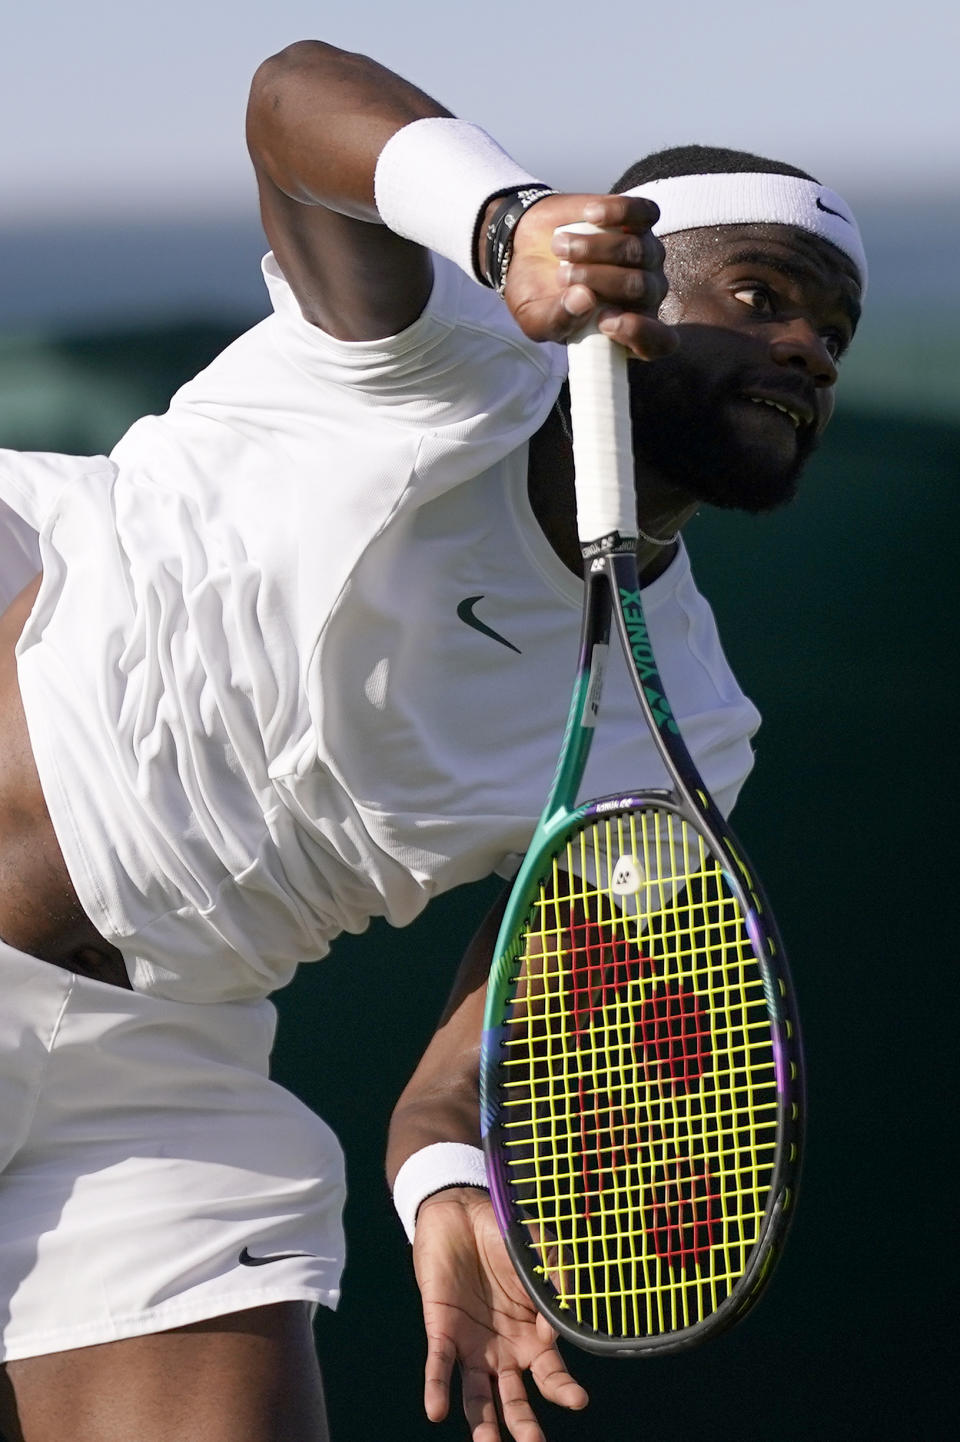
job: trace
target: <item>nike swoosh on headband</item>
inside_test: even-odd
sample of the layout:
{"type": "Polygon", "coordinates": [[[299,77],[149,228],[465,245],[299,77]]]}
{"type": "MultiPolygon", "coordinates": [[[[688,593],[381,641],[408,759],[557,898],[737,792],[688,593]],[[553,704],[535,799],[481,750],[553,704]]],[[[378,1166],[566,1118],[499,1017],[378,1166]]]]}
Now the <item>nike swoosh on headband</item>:
{"type": "Polygon", "coordinates": [[[842,213],[824,204],[818,195],[815,201],[816,208],[829,214],[836,216],[848,224],[851,223],[848,217],[842,213]]]}
{"type": "Polygon", "coordinates": [[[484,594],[467,597],[457,605],[457,616],[466,624],[481,633],[507,647],[516,653],[521,654],[520,649],[477,617],[472,610],[475,604],[484,599],[484,594]]]}

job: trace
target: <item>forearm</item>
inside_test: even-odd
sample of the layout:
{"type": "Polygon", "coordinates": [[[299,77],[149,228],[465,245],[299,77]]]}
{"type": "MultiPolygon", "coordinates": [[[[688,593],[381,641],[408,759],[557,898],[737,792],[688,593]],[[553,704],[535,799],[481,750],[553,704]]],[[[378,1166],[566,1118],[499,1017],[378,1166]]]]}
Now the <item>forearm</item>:
{"type": "Polygon", "coordinates": [[[440,1142],[454,1142],[475,1147],[480,1145],[479,1112],[479,1032],[482,1016],[482,1005],[470,1008],[471,1017],[475,1016],[474,1035],[457,1048],[449,1048],[442,1029],[436,1034],[416,1071],[396,1104],[390,1122],[386,1161],[387,1180],[392,1189],[401,1165],[417,1151],[440,1142]]]}
{"type": "Polygon", "coordinates": [[[430,1050],[394,1110],[389,1131],[386,1161],[387,1180],[404,1230],[411,1242],[423,1204],[438,1193],[448,1196],[452,1188],[486,1188],[486,1168],[480,1145],[478,1082],[479,1049],[471,1046],[457,1056],[455,1069],[445,1077],[433,1072],[430,1050]]]}
{"type": "Polygon", "coordinates": [[[419,1149],[441,1142],[454,1142],[476,1147],[480,1146],[479,1095],[479,1060],[487,977],[506,898],[506,893],[489,913],[469,945],[459,969],[450,998],[437,1029],[418,1066],[398,1101],[391,1120],[386,1161],[387,1179],[392,1188],[401,1165],[419,1149]]]}
{"type": "Polygon", "coordinates": [[[673,348],[673,338],[653,317],[663,293],[661,247],[647,234],[655,209],[637,198],[551,195],[478,126],[454,119],[443,106],[374,61],[315,41],[296,43],[262,65],[253,80],[248,111],[248,141],[259,184],[262,217],[267,237],[307,320],[343,340],[375,339],[399,332],[421,315],[432,288],[431,251],[449,258],[469,274],[501,288],[513,316],[530,339],[564,341],[602,308],[602,326],[636,354],[649,359],[673,348]],[[603,231],[553,242],[555,228],[587,217],[603,231]],[[488,246],[484,229],[496,213],[488,246]],[[493,198],[502,196],[505,212],[498,211],[493,198]]]}

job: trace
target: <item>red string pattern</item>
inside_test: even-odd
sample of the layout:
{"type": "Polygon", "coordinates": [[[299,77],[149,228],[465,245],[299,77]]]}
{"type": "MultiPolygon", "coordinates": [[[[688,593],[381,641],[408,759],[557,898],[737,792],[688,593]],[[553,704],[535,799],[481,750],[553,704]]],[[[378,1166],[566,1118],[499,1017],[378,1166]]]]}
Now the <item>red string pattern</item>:
{"type": "Polygon", "coordinates": [[[629,1049],[641,1071],[644,1087],[668,1096],[693,1093],[711,1066],[712,1049],[709,1017],[704,1002],[691,983],[657,977],[657,962],[596,921],[571,922],[568,932],[573,992],[572,1026],[574,1043],[587,1062],[579,1080],[580,1145],[584,1215],[599,1208],[604,1191],[641,1166],[652,1179],[652,1199],[643,1209],[644,1225],[657,1255],[673,1267],[699,1263],[717,1242],[721,1211],[720,1191],[706,1163],[681,1155],[655,1122],[638,1128],[614,1075],[629,1049]],[[637,1007],[635,990],[644,982],[646,997],[637,1007]]]}

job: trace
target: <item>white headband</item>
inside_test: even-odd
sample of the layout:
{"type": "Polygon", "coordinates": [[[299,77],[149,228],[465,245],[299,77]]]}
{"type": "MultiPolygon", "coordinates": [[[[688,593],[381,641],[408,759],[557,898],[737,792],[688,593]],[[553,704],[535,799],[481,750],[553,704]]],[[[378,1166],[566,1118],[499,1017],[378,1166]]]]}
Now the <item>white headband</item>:
{"type": "Polygon", "coordinates": [[[837,193],[815,182],[784,174],[750,172],[717,174],[688,175],[648,182],[623,193],[653,199],[660,209],[660,218],[652,230],[659,236],[695,228],[754,223],[786,224],[805,230],[832,243],[854,263],[859,274],[862,291],[866,292],[867,264],[860,232],[850,207],[837,193]]]}

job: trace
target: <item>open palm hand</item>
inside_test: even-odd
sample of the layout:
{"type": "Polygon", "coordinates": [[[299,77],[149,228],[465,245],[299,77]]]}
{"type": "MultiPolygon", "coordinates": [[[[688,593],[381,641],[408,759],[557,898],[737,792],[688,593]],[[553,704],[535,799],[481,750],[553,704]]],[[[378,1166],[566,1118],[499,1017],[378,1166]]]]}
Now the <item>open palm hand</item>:
{"type": "Polygon", "coordinates": [[[453,1368],[459,1365],[464,1410],[473,1442],[502,1442],[501,1421],[514,1442],[547,1442],[528,1398],[524,1373],[529,1372],[543,1398],[574,1411],[587,1405],[587,1393],[569,1374],[556,1346],[556,1334],[534,1306],[517,1275],[503,1243],[487,1193],[474,1188],[449,1188],[426,1199],[419,1209],[414,1246],[414,1262],[421,1295],[428,1343],[424,1400],[427,1417],[436,1422],[448,1415],[453,1368]]]}

